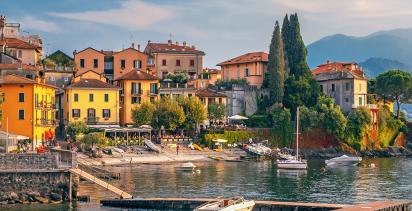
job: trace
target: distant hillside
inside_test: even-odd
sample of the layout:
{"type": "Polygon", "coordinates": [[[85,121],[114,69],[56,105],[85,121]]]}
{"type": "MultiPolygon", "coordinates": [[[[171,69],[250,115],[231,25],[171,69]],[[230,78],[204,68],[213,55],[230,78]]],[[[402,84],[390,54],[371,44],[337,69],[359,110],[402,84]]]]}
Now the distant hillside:
{"type": "Polygon", "coordinates": [[[313,68],[329,59],[333,61],[352,61],[359,62],[368,60],[370,58],[383,58],[391,60],[398,61],[407,65],[412,65],[412,29],[396,29],[394,30],[376,32],[367,36],[361,37],[356,37],[339,34],[325,37],[307,46],[308,52],[308,64],[313,68]]]}
{"type": "Polygon", "coordinates": [[[372,78],[386,71],[395,69],[399,69],[403,70],[410,71],[412,70],[412,66],[403,63],[396,60],[392,60],[384,58],[379,58],[373,57],[375,58],[370,58],[363,62],[359,63],[363,69],[367,77],[372,78]]]}

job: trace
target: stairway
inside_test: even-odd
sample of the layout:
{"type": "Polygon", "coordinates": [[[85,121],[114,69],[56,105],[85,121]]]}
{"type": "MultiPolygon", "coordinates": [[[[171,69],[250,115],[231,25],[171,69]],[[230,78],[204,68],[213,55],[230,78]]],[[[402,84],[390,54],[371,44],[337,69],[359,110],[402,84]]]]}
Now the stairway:
{"type": "Polygon", "coordinates": [[[130,199],[134,197],[128,193],[123,191],[116,187],[88,173],[78,168],[73,168],[69,170],[72,173],[80,176],[85,179],[98,185],[118,195],[123,199],[130,199]]]}

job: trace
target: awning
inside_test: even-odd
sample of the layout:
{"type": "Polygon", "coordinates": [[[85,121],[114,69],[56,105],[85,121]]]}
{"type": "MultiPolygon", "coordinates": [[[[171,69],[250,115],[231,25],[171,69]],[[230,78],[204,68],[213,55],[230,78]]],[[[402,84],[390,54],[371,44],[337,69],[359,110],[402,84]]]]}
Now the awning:
{"type": "Polygon", "coordinates": [[[227,143],[228,141],[224,139],[216,139],[211,141],[214,141],[212,142],[221,143],[227,143]]]}
{"type": "Polygon", "coordinates": [[[245,120],[249,118],[239,115],[235,115],[230,117],[227,119],[234,120],[245,120]]]}

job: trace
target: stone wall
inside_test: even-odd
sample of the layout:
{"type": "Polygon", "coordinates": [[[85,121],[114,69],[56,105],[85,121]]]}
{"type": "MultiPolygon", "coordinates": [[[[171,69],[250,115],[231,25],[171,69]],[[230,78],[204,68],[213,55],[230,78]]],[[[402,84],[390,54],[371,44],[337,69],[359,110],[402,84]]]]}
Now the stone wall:
{"type": "MultiPolygon", "coordinates": [[[[46,172],[10,172],[8,173],[4,172],[0,173],[0,210],[2,204],[27,203],[33,202],[48,203],[54,201],[64,201],[69,199],[69,184],[71,184],[70,180],[74,181],[69,172],[54,170],[55,171],[50,170],[46,172]]],[[[72,187],[72,196],[75,197],[77,192],[77,181],[72,187]]]]}
{"type": "Polygon", "coordinates": [[[2,170],[13,169],[57,169],[58,167],[58,159],[59,155],[56,153],[50,154],[52,153],[40,154],[30,154],[26,153],[28,154],[0,154],[0,171],[2,170]]]}

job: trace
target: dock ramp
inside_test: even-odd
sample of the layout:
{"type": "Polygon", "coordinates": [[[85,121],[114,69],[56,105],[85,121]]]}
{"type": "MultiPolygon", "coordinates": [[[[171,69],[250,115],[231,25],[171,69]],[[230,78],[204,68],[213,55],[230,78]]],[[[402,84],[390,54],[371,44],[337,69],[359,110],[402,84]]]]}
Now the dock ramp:
{"type": "Polygon", "coordinates": [[[147,146],[152,150],[158,153],[161,153],[161,148],[157,146],[152,142],[148,139],[145,139],[144,142],[146,146],[147,146]]]}
{"type": "Polygon", "coordinates": [[[123,199],[129,199],[133,198],[133,196],[126,192],[121,190],[118,188],[86,172],[78,168],[73,168],[69,170],[72,173],[78,175],[83,178],[100,186],[114,193],[119,196],[123,199]]]}

